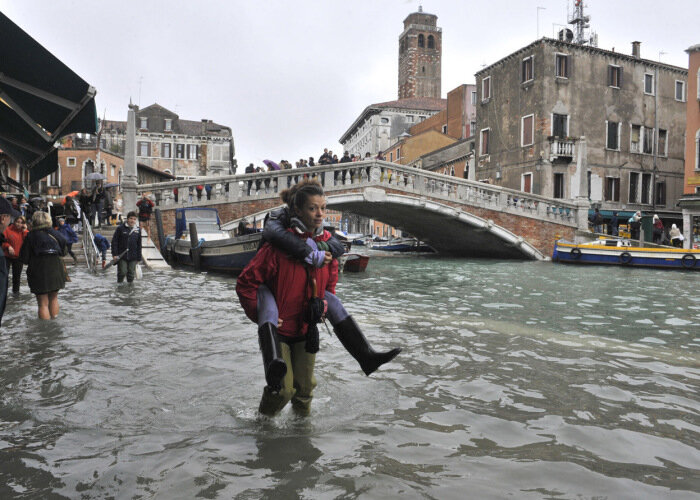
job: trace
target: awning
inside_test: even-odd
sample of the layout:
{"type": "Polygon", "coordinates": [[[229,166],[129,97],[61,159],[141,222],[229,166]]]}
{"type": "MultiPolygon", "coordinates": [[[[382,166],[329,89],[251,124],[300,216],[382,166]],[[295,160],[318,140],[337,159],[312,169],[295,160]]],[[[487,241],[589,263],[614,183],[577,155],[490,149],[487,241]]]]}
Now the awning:
{"type": "Polygon", "coordinates": [[[62,136],[79,132],[95,134],[97,129],[97,117],[94,99],[96,91],[69,68],[0,12],[0,148],[26,168],[30,168],[30,184],[59,169],[55,144],[62,136]]]}

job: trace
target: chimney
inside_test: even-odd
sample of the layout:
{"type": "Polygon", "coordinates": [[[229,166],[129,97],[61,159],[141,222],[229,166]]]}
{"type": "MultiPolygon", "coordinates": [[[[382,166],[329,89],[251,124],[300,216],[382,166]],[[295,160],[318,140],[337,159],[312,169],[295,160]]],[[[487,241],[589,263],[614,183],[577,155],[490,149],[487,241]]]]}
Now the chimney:
{"type": "Polygon", "coordinates": [[[201,119],[202,127],[202,134],[205,135],[206,135],[207,125],[208,120],[206,119],[201,119]]]}
{"type": "Polygon", "coordinates": [[[636,59],[640,59],[640,48],[641,42],[637,41],[633,41],[632,44],[632,56],[636,58],[636,59]]]}

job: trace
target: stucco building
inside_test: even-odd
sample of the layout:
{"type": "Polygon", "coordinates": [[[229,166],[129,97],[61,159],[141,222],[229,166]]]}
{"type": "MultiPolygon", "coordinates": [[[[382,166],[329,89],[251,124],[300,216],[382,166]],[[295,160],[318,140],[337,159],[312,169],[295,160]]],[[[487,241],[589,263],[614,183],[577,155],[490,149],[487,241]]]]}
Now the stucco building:
{"type": "MultiPolygon", "coordinates": [[[[234,144],[231,129],[206,119],[195,121],[182,119],[175,113],[157,104],[153,104],[145,108],[136,110],[136,148],[137,162],[157,170],[181,178],[211,175],[226,175],[235,173],[236,165],[234,144]]],[[[107,150],[123,154],[126,137],[126,121],[104,120],[101,132],[101,146],[107,150]]]]}
{"type": "Polygon", "coordinates": [[[683,169],[687,69],[640,58],[640,42],[634,42],[632,53],[628,54],[544,38],[525,46],[476,73],[477,95],[477,180],[491,180],[503,186],[556,198],[586,197],[606,210],[674,210],[683,188],[683,169]]]}
{"type": "Polygon", "coordinates": [[[684,190],[679,204],[682,208],[683,218],[683,231],[685,238],[684,247],[689,248],[700,245],[700,43],[688,48],[689,60],[686,111],[685,153],[684,190]]]}

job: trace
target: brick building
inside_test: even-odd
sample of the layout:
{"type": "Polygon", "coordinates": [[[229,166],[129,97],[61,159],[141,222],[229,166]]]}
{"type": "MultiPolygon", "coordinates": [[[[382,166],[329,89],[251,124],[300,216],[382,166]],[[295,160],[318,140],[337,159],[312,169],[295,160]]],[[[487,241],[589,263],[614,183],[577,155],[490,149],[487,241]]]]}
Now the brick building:
{"type": "MultiPolygon", "coordinates": [[[[177,114],[157,104],[153,104],[143,109],[136,108],[136,148],[137,162],[157,170],[180,178],[210,175],[223,175],[234,174],[236,170],[234,142],[230,128],[205,119],[198,121],[180,119],[177,114]]],[[[123,155],[126,136],[126,121],[105,120],[101,133],[101,146],[106,149],[123,155]]]]}
{"type": "Polygon", "coordinates": [[[476,103],[477,98],[476,85],[472,84],[463,84],[447,93],[446,107],[444,110],[411,127],[408,132],[412,135],[416,135],[426,130],[431,129],[435,130],[455,139],[464,139],[473,135],[476,128],[476,103]]]}
{"type": "Polygon", "coordinates": [[[441,28],[437,27],[437,15],[424,13],[419,6],[419,11],[411,14],[404,20],[404,30],[399,37],[399,54],[398,93],[399,99],[418,97],[430,97],[439,99],[441,95],[441,68],[442,34],[441,28]]]}
{"type": "Polygon", "coordinates": [[[685,238],[684,247],[690,248],[691,244],[697,247],[700,243],[700,43],[687,49],[689,56],[686,114],[684,186],[683,196],[679,203],[682,209],[683,217],[683,231],[685,238]]]}
{"type": "Polygon", "coordinates": [[[640,43],[634,42],[632,55],[551,39],[543,38],[525,46],[476,73],[478,126],[476,179],[481,180],[491,179],[503,186],[556,198],[588,197],[605,210],[673,210],[682,190],[687,70],[640,57],[640,43]],[[586,138],[586,148],[580,148],[582,136],[586,138]],[[580,162],[583,170],[576,171],[580,162]]]}
{"type": "Polygon", "coordinates": [[[403,165],[407,165],[411,164],[417,159],[423,155],[452,144],[456,142],[457,140],[433,129],[428,129],[416,135],[408,135],[401,137],[399,141],[383,152],[385,160],[403,165]]]}

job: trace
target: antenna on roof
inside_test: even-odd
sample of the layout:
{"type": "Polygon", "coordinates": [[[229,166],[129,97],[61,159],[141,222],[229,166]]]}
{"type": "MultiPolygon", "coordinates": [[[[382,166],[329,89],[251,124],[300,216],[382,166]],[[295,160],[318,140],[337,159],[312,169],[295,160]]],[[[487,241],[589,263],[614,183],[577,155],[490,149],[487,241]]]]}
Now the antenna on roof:
{"type": "Polygon", "coordinates": [[[568,23],[574,26],[574,32],[573,43],[581,45],[586,45],[597,46],[597,35],[593,33],[589,35],[588,30],[590,27],[590,16],[584,15],[584,4],[583,0],[574,0],[574,13],[568,15],[568,23]]]}

